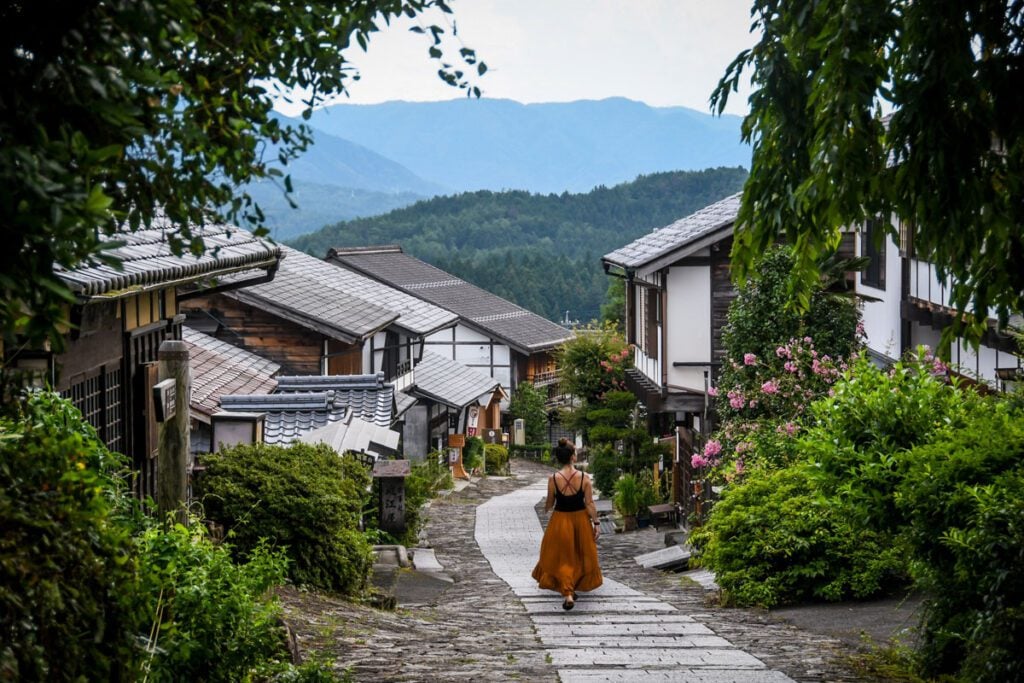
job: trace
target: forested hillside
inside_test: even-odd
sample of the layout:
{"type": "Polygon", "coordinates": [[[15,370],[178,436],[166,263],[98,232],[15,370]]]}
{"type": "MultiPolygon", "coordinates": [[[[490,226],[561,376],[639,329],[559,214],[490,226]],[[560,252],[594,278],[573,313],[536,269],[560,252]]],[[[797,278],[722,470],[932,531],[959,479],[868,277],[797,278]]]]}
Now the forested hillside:
{"type": "Polygon", "coordinates": [[[608,282],[600,263],[601,256],[658,227],[666,225],[742,188],[747,172],[739,167],[650,174],[614,187],[599,187],[585,194],[536,195],[521,191],[498,192],[482,191],[430,199],[384,215],[338,223],[292,241],[292,246],[322,258],[330,247],[399,244],[408,253],[555,321],[565,317],[586,321],[598,317],[608,282]]]}

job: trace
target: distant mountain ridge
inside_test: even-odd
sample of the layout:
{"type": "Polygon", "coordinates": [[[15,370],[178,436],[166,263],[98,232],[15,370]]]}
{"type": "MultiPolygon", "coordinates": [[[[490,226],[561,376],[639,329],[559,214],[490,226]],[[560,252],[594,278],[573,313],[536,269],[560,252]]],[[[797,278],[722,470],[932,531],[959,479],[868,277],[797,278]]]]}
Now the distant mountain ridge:
{"type": "MultiPolygon", "coordinates": [[[[383,214],[427,197],[480,190],[501,191],[510,189],[543,194],[584,193],[599,187],[609,187],[658,172],[749,165],[750,150],[739,142],[740,118],[733,116],[716,117],[680,107],[658,108],[621,98],[605,100],[525,105],[508,100],[466,99],[437,102],[392,102],[375,105],[341,104],[315,111],[307,124],[313,128],[314,142],[305,153],[281,170],[291,176],[298,210],[291,209],[279,189],[270,183],[252,185],[249,190],[265,211],[272,236],[285,241],[343,220],[383,214]]],[[[299,125],[302,121],[275,114],[284,124],[299,125]]],[[[274,159],[277,151],[270,147],[265,158],[274,159]]]]}
{"type": "Polygon", "coordinates": [[[338,104],[315,111],[308,124],[319,130],[350,140],[402,165],[418,176],[457,190],[489,190],[520,189],[538,193],[585,192],[597,186],[627,182],[640,175],[662,171],[693,170],[724,166],[749,166],[751,150],[740,142],[740,117],[727,115],[718,117],[681,107],[658,108],[623,98],[555,103],[523,104],[509,100],[461,99],[435,102],[391,102],[370,105],[338,104]]]}

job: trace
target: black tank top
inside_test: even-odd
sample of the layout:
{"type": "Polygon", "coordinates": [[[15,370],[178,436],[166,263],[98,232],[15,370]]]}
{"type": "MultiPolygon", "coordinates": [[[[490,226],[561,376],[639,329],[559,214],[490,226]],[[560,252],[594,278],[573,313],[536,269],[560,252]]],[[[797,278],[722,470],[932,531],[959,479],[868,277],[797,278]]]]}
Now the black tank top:
{"type": "MultiPolygon", "coordinates": [[[[554,509],[558,511],[569,512],[583,510],[586,508],[582,481],[579,489],[576,493],[567,495],[560,490],[558,484],[558,476],[560,473],[556,472],[553,478],[555,489],[555,502],[554,509]]],[[[575,477],[575,473],[566,482],[568,485],[575,477]]],[[[563,474],[562,479],[566,479],[563,474]]]]}

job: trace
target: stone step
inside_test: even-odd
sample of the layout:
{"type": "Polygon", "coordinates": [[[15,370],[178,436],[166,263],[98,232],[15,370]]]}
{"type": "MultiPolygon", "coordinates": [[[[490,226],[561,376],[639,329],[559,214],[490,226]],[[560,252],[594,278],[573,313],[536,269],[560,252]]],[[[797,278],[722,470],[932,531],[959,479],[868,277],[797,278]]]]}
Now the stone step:
{"type": "Polygon", "coordinates": [[[684,636],[703,635],[714,635],[713,631],[704,625],[691,621],[687,622],[657,621],[658,622],[638,623],[594,624],[584,623],[539,624],[535,626],[538,635],[543,638],[552,638],[561,636],[582,637],[607,636],[674,635],[684,636]]]}
{"type": "Polygon", "coordinates": [[[534,623],[539,626],[570,623],[582,625],[586,624],[607,625],[630,624],[674,623],[697,623],[693,617],[677,612],[672,612],[655,614],[643,613],[621,613],[617,614],[601,613],[579,613],[575,609],[570,612],[564,612],[560,614],[537,614],[530,616],[534,623]],[[572,617],[572,622],[567,621],[568,617],[572,617]]]}
{"type": "Polygon", "coordinates": [[[669,612],[677,611],[675,607],[669,604],[661,602],[644,602],[634,601],[622,602],[579,600],[573,610],[567,611],[562,609],[562,601],[557,599],[552,601],[534,602],[524,602],[527,611],[530,615],[549,613],[564,613],[567,617],[579,614],[608,613],[636,613],[669,612]]]}
{"type": "Polygon", "coordinates": [[[780,672],[764,670],[729,669],[717,670],[677,668],[659,670],[644,667],[637,669],[559,669],[558,673],[561,683],[677,683],[681,681],[688,683],[792,683],[791,679],[780,672]]]}
{"type": "Polygon", "coordinates": [[[661,668],[676,666],[727,669],[758,669],[764,671],[765,667],[761,661],[740,649],[702,648],[686,648],[670,649],[637,647],[633,648],[554,648],[547,650],[552,662],[557,667],[582,665],[593,666],[636,665],[641,662],[644,668],[661,668]]]}
{"type": "Polygon", "coordinates": [[[657,634],[634,635],[619,633],[596,636],[571,636],[563,633],[555,635],[539,634],[543,645],[550,647],[573,647],[609,649],[614,648],[729,648],[736,649],[728,640],[715,635],[695,635],[657,634]]]}

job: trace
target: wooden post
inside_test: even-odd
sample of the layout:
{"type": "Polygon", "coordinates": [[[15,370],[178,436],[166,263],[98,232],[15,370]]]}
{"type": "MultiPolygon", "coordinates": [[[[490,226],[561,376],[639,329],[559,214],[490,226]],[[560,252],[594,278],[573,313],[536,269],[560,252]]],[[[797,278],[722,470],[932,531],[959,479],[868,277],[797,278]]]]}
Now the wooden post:
{"type": "Polygon", "coordinates": [[[173,380],[173,392],[168,388],[160,399],[164,404],[157,412],[162,419],[159,431],[159,448],[157,468],[157,503],[159,512],[164,519],[169,512],[176,512],[177,520],[184,523],[188,520],[185,511],[187,488],[187,470],[190,447],[189,419],[190,413],[191,382],[188,347],[182,340],[164,340],[158,349],[159,375],[162,383],[173,380]],[[167,406],[168,401],[173,401],[173,405],[167,406]]]}

